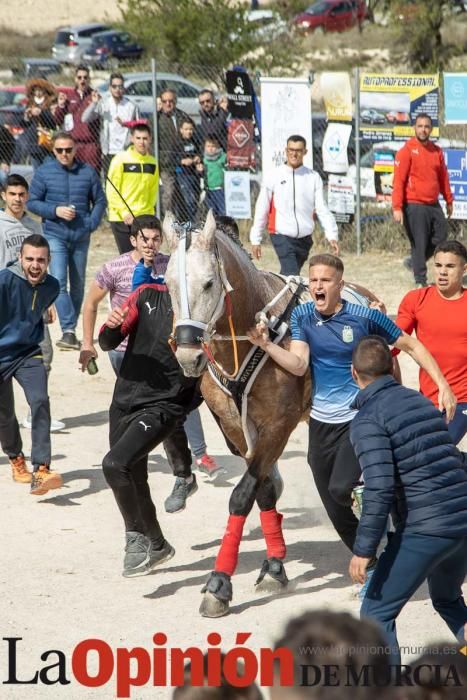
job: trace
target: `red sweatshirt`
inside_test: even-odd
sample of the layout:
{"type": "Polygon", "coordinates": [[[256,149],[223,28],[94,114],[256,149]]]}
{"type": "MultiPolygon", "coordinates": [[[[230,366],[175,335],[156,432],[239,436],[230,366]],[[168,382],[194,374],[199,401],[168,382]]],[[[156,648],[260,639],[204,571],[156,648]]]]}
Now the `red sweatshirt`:
{"type": "Polygon", "coordinates": [[[439,194],[442,194],[447,204],[452,204],[453,196],[451,192],[447,168],[442,150],[431,141],[423,144],[413,137],[397,152],[395,159],[394,178],[392,200],[392,206],[394,210],[401,210],[405,203],[433,204],[438,201],[439,194]]]}

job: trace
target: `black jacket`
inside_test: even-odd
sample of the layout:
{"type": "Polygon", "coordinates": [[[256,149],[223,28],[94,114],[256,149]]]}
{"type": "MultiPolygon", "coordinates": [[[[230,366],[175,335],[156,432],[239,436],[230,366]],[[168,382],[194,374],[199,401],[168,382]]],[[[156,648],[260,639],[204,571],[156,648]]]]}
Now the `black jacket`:
{"type": "Polygon", "coordinates": [[[162,412],[177,416],[184,415],[195,407],[197,395],[197,379],[184,377],[179,365],[168,343],[173,323],[173,314],[170,297],[166,286],[161,284],[148,284],[140,287],[129,296],[126,305],[129,310],[124,322],[119,328],[112,329],[104,325],[101,329],[99,336],[100,347],[106,351],[116,348],[127,335],[129,337],[128,344],[114,391],[112,403],[125,412],[130,413],[148,407],[160,406],[162,412]]]}
{"type": "Polygon", "coordinates": [[[417,392],[402,386],[388,375],[378,379],[359,392],[353,404],[359,411],[351,423],[350,438],[362,468],[365,487],[363,497],[363,510],[353,551],[358,556],[373,557],[385,530],[388,515],[392,511],[396,526],[416,533],[434,536],[462,537],[467,535],[467,475],[464,458],[452,442],[442,415],[429,400],[417,392]]]}
{"type": "Polygon", "coordinates": [[[192,121],[186,113],[178,109],[174,109],[175,124],[172,116],[168,116],[162,111],[158,113],[158,131],[159,153],[159,167],[161,171],[175,172],[176,163],[175,160],[175,155],[177,151],[177,144],[179,136],[179,128],[184,120],[192,121]]]}

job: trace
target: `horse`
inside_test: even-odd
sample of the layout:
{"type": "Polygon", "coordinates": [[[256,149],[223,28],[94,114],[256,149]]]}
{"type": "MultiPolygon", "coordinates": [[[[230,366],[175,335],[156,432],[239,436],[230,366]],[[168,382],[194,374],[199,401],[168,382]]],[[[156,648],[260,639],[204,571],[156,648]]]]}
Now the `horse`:
{"type": "MultiPolygon", "coordinates": [[[[231,579],[236,567],[244,523],[255,502],[259,506],[261,526],[268,550],[256,584],[262,590],[275,591],[283,589],[288,582],[283,561],[286,551],[281,525],[282,515],[276,511],[276,490],[270,474],[272,467],[281,455],[292,432],[300,421],[308,418],[311,396],[310,374],[300,377],[290,374],[266,357],[249,393],[247,401],[247,416],[242,418],[239,402],[225,391],[207,369],[209,365],[217,364],[217,377],[230,377],[234,366],[239,367],[253,347],[246,334],[255,324],[259,312],[269,305],[271,314],[280,320],[293,303],[293,293],[279,275],[256,268],[243,248],[217,229],[214,217],[210,211],[203,228],[186,233],[176,225],[172,215],[166,214],[162,229],[172,253],[166,273],[166,281],[174,312],[173,350],[185,376],[201,377],[201,393],[207,405],[216,418],[231,451],[242,456],[246,462],[246,471],[232,492],[229,501],[229,518],[215,566],[202,590],[204,595],[200,608],[201,616],[219,617],[228,613],[233,591],[231,579]]],[[[355,286],[360,293],[373,300],[374,296],[363,288],[355,286]]],[[[280,342],[286,349],[291,341],[287,334],[280,342]]]]}

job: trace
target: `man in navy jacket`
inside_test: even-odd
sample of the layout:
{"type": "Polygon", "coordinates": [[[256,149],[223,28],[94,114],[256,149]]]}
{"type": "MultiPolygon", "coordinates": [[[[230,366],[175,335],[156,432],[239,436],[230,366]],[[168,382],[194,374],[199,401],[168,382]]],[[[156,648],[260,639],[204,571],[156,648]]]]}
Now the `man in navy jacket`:
{"type": "Polygon", "coordinates": [[[8,456],[12,469],[13,479],[19,483],[31,483],[31,495],[41,495],[62,485],[62,479],[59,474],[50,470],[51,453],[50,432],[50,411],[47,387],[47,376],[40,347],[44,334],[43,314],[54,302],[59,292],[59,283],[47,272],[50,256],[47,240],[41,234],[32,234],[23,240],[19,255],[19,261],[0,271],[0,442],[3,452],[8,456]],[[13,377],[23,387],[31,412],[32,438],[31,460],[33,464],[33,475],[28,471],[22,449],[22,441],[14,408],[13,377]]]}
{"type": "Polygon", "coordinates": [[[354,351],[352,373],[361,390],[352,405],[359,410],[351,425],[350,438],[363,472],[364,487],[362,512],[349,569],[352,580],[364,583],[368,563],[375,556],[379,542],[385,533],[387,520],[391,513],[396,528],[378,562],[368,587],[360,613],[379,622],[386,633],[393,658],[401,661],[396,632],[396,619],[403,607],[426,579],[433,606],[459,640],[464,641],[467,610],[461,590],[467,570],[467,473],[465,469],[465,456],[457,450],[450,437],[444,417],[426,397],[397,383],[392,376],[393,363],[388,345],[380,336],[368,336],[361,339],[354,351]]]}
{"type": "Polygon", "coordinates": [[[106,199],[98,176],[92,167],[75,159],[76,145],[71,135],[65,132],[59,132],[54,136],[53,147],[55,159],[49,158],[37,169],[31,182],[28,209],[42,218],[44,222],[43,229],[50,246],[51,256],[50,272],[60,282],[60,293],[56,301],[56,305],[63,336],[57,343],[59,347],[67,349],[79,349],[80,345],[76,337],[75,331],[84,295],[86,265],[91,233],[98,227],[106,207],[106,199]]]}

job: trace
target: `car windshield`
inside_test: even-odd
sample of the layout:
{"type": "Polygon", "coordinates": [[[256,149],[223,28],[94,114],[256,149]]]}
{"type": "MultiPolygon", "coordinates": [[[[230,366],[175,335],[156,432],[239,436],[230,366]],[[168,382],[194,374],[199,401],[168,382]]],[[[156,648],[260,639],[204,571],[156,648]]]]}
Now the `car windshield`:
{"type": "Polygon", "coordinates": [[[15,104],[15,98],[16,94],[12,91],[11,91],[0,89],[0,107],[3,107],[15,104]]]}
{"type": "Polygon", "coordinates": [[[314,15],[315,14],[321,14],[327,10],[329,6],[330,5],[326,2],[317,2],[307,8],[305,11],[308,14],[314,15]]]}
{"type": "Polygon", "coordinates": [[[112,36],[112,42],[115,43],[119,43],[124,44],[129,43],[130,39],[130,35],[127,33],[120,33],[112,36]]]}

